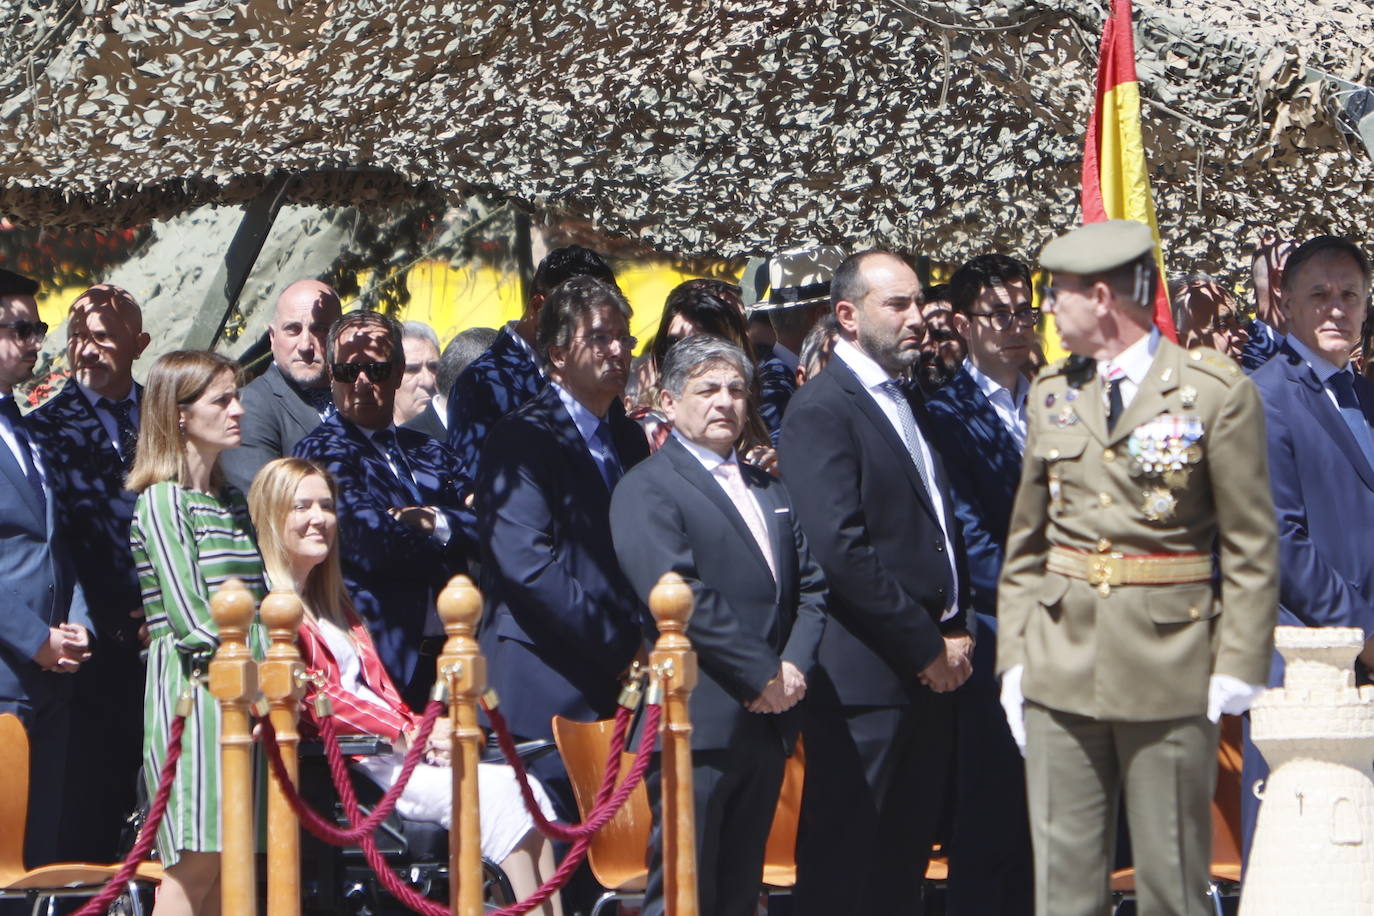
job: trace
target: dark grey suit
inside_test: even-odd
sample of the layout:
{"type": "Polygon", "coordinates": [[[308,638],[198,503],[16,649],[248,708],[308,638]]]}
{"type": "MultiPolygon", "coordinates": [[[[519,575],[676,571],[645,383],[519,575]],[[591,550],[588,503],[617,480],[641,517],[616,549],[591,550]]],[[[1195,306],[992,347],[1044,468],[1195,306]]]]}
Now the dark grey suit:
{"type": "Polygon", "coordinates": [[[240,423],[242,434],[242,446],[223,452],[221,466],[228,481],[243,493],[248,493],[253,477],[269,460],[291,455],[297,443],[321,423],[320,415],[274,363],[261,376],[239,391],[245,413],[240,423]]]}
{"type": "MultiPolygon", "coordinates": [[[[788,660],[809,678],[825,625],[826,586],[820,567],[813,561],[783,484],[756,468],[741,466],[742,477],[761,509],[777,571],[776,581],[746,522],[722,487],[679,440],[669,437],[660,451],[630,471],[615,489],[611,505],[612,532],[620,565],[643,602],[662,574],[672,569],[692,587],[695,607],[687,629],[699,662],[700,678],[690,700],[700,910],[718,916],[747,916],[755,911],[765,846],[782,779],[783,765],[801,727],[800,706],[780,715],[750,713],[746,708],[788,660]]],[[[651,855],[645,914],[663,911],[661,857],[651,855]]],[[[657,829],[653,848],[661,850],[657,829]]]]}
{"type": "MultiPolygon", "coordinates": [[[[422,412],[404,423],[403,427],[421,432],[441,444],[447,444],[448,431],[432,401],[422,412]]],[[[475,472],[475,468],[464,469],[470,474],[475,472]]]]}

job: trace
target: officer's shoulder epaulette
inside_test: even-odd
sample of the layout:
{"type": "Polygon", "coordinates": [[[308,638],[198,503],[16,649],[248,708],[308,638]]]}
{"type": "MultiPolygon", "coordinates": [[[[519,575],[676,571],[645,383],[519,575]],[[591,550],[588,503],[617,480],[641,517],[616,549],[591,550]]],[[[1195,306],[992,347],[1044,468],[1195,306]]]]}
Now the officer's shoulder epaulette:
{"type": "Polygon", "coordinates": [[[1056,375],[1063,374],[1068,364],[1068,357],[1065,357],[1045,365],[1036,374],[1035,381],[1043,381],[1056,375]]]}
{"type": "Polygon", "coordinates": [[[1199,346],[1189,349],[1185,366],[1202,371],[1220,380],[1229,386],[1236,383],[1244,377],[1241,369],[1237,363],[1221,352],[1211,348],[1199,346]]]}

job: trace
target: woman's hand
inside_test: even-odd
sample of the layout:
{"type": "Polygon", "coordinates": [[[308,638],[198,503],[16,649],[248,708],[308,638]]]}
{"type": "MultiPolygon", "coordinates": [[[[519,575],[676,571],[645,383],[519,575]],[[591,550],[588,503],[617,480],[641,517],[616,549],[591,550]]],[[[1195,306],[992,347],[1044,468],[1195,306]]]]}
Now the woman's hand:
{"type": "Polygon", "coordinates": [[[451,764],[452,748],[452,727],[451,720],[445,716],[437,719],[431,732],[425,755],[425,761],[431,765],[440,766],[447,766],[451,764]]]}

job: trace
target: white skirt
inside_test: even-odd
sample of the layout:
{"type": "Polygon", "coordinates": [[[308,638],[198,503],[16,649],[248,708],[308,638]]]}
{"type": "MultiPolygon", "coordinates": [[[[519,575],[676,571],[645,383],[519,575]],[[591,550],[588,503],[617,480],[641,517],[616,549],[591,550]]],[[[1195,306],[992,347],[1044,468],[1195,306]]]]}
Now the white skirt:
{"type": "MultiPolygon", "coordinates": [[[[513,769],[507,765],[482,763],[478,766],[481,838],[480,844],[483,857],[498,864],[507,858],[534,827],[534,822],[525,807],[513,769]]],[[[403,819],[440,824],[446,829],[451,829],[452,768],[421,763],[415,769],[396,805],[396,811],[403,819]]],[[[395,754],[363,757],[355,762],[383,791],[393,785],[402,768],[404,756],[395,754]]],[[[556,815],[543,787],[533,776],[529,778],[536,801],[547,819],[554,820],[556,815]]]]}

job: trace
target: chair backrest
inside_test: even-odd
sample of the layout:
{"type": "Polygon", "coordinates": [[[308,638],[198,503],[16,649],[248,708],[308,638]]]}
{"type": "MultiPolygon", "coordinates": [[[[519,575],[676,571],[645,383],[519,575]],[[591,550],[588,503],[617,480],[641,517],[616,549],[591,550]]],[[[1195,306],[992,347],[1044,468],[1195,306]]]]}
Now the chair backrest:
{"type": "Polygon", "coordinates": [[[798,737],[792,756],[787,760],[777,806],[765,849],[763,883],[774,888],[785,888],[793,886],[796,880],[795,850],[805,773],[805,755],[802,739],[798,737]]]}
{"type": "Polygon", "coordinates": [[[1239,717],[1227,715],[1221,718],[1216,787],[1212,804],[1212,868],[1215,873],[1219,867],[1234,869],[1238,875],[1241,862],[1240,848],[1241,826],[1241,793],[1243,789],[1241,776],[1242,760],[1242,723],[1239,717]]]}
{"type": "Polygon", "coordinates": [[[8,885],[19,879],[25,872],[23,853],[26,823],[29,779],[29,744],[24,726],[16,716],[6,713],[0,715],[0,773],[5,774],[5,788],[0,793],[0,886],[8,885]]]}
{"type": "MultiPolygon", "coordinates": [[[[648,872],[647,863],[652,817],[646,789],[642,783],[634,789],[626,803],[594,838],[589,849],[589,864],[598,882],[612,891],[634,884],[641,885],[648,872]]],[[[571,783],[581,817],[585,819],[595,799],[610,753],[613,721],[605,720],[585,723],[554,716],[552,721],[554,737],[571,783]]],[[[619,782],[624,779],[632,765],[634,756],[623,752],[619,782]]]]}

